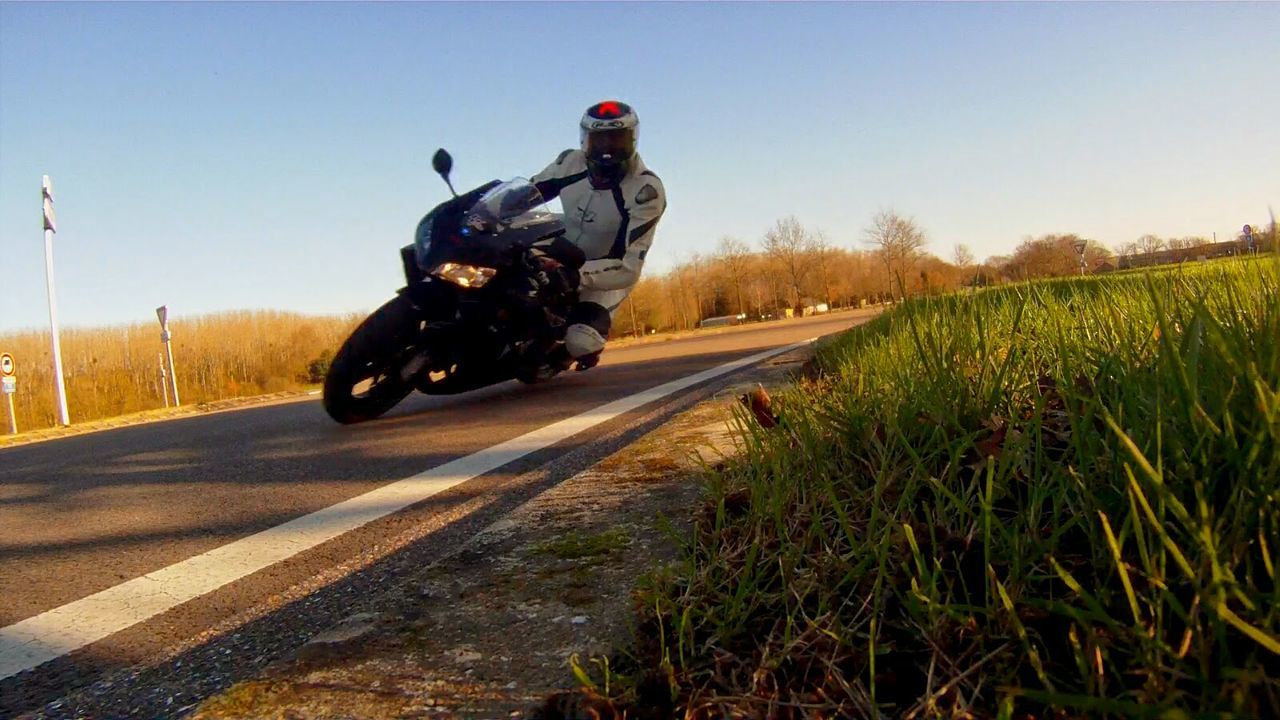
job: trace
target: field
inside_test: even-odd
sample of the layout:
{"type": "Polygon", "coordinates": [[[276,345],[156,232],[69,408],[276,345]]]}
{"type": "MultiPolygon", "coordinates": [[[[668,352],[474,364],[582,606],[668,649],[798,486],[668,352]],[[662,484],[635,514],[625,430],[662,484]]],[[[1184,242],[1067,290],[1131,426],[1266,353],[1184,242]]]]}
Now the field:
{"type": "Polygon", "coordinates": [[[630,657],[614,661],[612,692],[643,705],[670,690],[693,717],[1161,717],[1280,717],[1280,496],[1280,262],[1266,257],[1098,277],[1047,281],[911,301],[824,347],[802,383],[773,399],[779,425],[767,429],[742,411],[746,453],[712,473],[680,566],[644,578],[635,594],[636,644],[630,657]]]}
{"type": "MultiPolygon", "coordinates": [[[[313,316],[267,311],[243,311],[170,321],[179,397],[184,406],[249,395],[299,389],[319,382],[334,352],[361,317],[313,316]]],[[[60,341],[71,424],[165,407],[160,376],[162,346],[158,323],[101,328],[61,330],[60,341]]],[[[18,382],[14,400],[20,432],[55,426],[57,419],[50,342],[47,330],[0,334],[0,349],[16,357],[18,382]]]]}

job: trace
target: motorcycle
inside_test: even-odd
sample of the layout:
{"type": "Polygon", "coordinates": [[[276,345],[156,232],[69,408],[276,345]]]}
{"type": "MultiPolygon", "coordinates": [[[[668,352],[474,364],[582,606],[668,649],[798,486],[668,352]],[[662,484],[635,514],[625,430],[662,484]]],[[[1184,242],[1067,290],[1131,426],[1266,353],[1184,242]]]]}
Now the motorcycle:
{"type": "Polygon", "coordinates": [[[491,181],[458,196],[449,178],[453,158],[442,148],[432,158],[433,169],[441,175],[453,196],[427,213],[418,224],[413,242],[400,250],[406,285],[362,322],[339,348],[324,379],[323,408],[337,423],[350,424],[375,419],[390,410],[414,390],[433,395],[466,392],[515,378],[527,383],[543,382],[569,367],[562,341],[568,312],[576,301],[577,272],[585,261],[582,251],[565,239],[563,218],[547,210],[540,192],[527,180],[491,181]]]}

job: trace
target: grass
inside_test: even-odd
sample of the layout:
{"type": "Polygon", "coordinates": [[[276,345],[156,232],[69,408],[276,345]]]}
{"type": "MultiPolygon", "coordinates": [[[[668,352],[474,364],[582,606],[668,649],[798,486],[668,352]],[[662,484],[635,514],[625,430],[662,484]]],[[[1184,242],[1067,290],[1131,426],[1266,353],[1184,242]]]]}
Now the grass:
{"type": "Polygon", "coordinates": [[[631,540],[627,533],[621,528],[614,528],[595,534],[586,534],[575,531],[571,531],[560,537],[540,544],[535,548],[535,552],[561,559],[574,559],[597,558],[622,551],[630,544],[631,540]]]}
{"type": "Polygon", "coordinates": [[[1181,718],[1280,717],[1280,445],[1280,262],[1268,259],[1208,263],[1136,274],[1042,282],[909,302],[820,349],[815,377],[775,399],[782,423],[769,431],[740,418],[747,453],[713,476],[679,568],[644,578],[636,594],[637,627],[631,691],[662,677],[689,717],[901,717],[905,718],[1138,717],[1181,718]]]}
{"type": "Polygon", "coordinates": [[[270,703],[277,702],[284,698],[291,698],[295,695],[284,685],[269,681],[253,680],[238,683],[225,691],[203,702],[192,714],[197,718],[243,717],[251,716],[270,703]]]}

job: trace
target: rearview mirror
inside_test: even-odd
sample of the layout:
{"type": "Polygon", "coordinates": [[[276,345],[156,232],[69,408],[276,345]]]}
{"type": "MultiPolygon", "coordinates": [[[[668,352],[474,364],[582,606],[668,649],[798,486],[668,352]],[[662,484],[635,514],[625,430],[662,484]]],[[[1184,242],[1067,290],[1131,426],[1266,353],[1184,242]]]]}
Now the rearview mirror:
{"type": "Polygon", "coordinates": [[[432,160],[433,169],[440,174],[455,197],[457,196],[456,191],[454,191],[449,176],[452,166],[452,159],[449,153],[445,149],[441,148],[434,153],[432,160]]]}
{"type": "Polygon", "coordinates": [[[442,148],[437,150],[432,159],[432,165],[435,172],[447,178],[452,169],[452,159],[449,153],[442,148]]]}

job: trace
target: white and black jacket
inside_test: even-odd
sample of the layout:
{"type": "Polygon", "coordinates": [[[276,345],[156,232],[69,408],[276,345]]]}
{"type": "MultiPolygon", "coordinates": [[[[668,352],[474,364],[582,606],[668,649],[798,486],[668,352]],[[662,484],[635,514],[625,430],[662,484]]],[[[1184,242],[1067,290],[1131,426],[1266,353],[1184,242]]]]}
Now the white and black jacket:
{"type": "Polygon", "coordinates": [[[631,159],[627,175],[614,188],[599,190],[593,188],[588,178],[585,156],[580,149],[562,152],[552,164],[531,179],[547,201],[560,197],[563,208],[567,239],[584,251],[587,261],[581,270],[581,299],[596,302],[613,312],[638,281],[658,222],[666,208],[665,190],[660,179],[646,167],[638,154],[631,159]]]}

